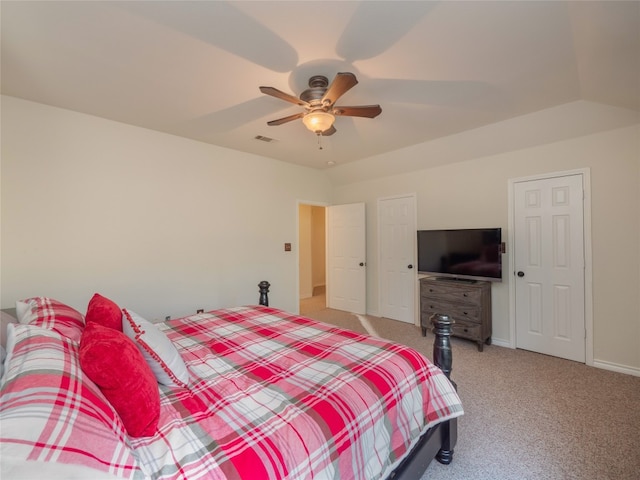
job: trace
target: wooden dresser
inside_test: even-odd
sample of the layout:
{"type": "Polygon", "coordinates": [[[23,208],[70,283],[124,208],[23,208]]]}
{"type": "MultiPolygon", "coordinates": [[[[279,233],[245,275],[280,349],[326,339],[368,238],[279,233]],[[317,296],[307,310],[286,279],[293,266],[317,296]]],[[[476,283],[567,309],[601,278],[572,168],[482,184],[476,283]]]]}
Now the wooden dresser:
{"type": "Polygon", "coordinates": [[[492,328],[491,303],[491,282],[482,281],[468,282],[445,278],[425,277],[420,280],[420,317],[422,336],[426,336],[426,330],[431,327],[430,318],[433,314],[438,313],[447,315],[454,320],[452,335],[475,341],[478,345],[478,350],[482,352],[485,342],[488,346],[491,342],[492,328]]]}

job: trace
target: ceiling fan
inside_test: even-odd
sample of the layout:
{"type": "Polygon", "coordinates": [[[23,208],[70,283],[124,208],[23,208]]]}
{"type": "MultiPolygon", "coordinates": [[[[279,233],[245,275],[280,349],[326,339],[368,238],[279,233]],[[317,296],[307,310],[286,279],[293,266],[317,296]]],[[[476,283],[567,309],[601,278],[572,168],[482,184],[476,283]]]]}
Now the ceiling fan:
{"type": "Polygon", "coordinates": [[[320,75],[312,76],[308,81],[309,88],[301,93],[299,98],[281,91],[275,88],[263,86],[259,87],[261,92],[292,103],[304,107],[304,111],[296,114],[267,122],[268,126],[277,126],[301,118],[305,126],[317,135],[329,136],[337,132],[333,125],[336,116],[351,116],[373,118],[379,115],[382,111],[380,105],[354,106],[336,106],[335,103],[341,96],[358,83],[354,74],[349,72],[341,72],[336,75],[330,86],[327,77],[320,75]]]}

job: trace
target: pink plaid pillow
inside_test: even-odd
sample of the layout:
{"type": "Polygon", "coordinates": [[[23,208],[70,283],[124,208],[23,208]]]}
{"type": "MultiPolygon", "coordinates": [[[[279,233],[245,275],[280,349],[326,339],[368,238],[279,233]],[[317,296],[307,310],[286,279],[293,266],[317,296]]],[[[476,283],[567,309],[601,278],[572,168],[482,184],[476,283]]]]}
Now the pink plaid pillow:
{"type": "Polygon", "coordinates": [[[55,331],[75,342],[79,342],[85,325],[84,318],[82,314],[68,305],[54,299],[46,297],[33,297],[17,302],[16,303],[19,323],[38,326],[55,331]]]}
{"type": "MultiPolygon", "coordinates": [[[[2,460],[19,462],[36,459],[90,467],[113,475],[119,478],[143,478],[138,463],[131,449],[124,425],[116,412],[99,389],[81,369],[78,344],[54,331],[31,325],[10,324],[8,339],[8,355],[5,366],[6,370],[0,395],[0,409],[2,460]]],[[[46,466],[41,465],[42,473],[41,478],[53,478],[46,466]]],[[[82,478],[81,474],[72,478],[82,478]]]]}

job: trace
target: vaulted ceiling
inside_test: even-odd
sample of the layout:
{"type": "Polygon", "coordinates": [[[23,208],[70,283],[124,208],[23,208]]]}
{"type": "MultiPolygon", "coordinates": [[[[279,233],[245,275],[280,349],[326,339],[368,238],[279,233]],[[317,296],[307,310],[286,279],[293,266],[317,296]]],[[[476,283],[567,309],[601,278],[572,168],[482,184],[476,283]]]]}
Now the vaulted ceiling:
{"type": "Polygon", "coordinates": [[[1,1],[1,87],[4,94],[311,167],[325,168],[329,160],[341,164],[451,135],[581,99],[640,113],[640,1],[589,1],[330,1],[133,1],[1,1]],[[267,121],[301,112],[300,106],[260,93],[259,86],[271,86],[298,97],[313,74],[333,78],[339,72],[353,72],[360,82],[337,101],[342,105],[381,104],[382,114],[376,118],[337,117],[334,136],[318,138],[298,120],[278,126],[267,126],[267,121]],[[256,136],[269,137],[271,142],[256,140],[256,136]]]}

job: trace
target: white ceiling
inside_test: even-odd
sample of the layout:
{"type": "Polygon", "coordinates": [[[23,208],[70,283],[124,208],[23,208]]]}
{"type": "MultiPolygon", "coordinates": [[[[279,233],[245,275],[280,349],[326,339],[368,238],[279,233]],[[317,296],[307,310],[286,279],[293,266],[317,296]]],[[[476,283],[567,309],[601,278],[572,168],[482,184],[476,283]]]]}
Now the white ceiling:
{"type": "Polygon", "coordinates": [[[447,136],[581,99],[640,112],[640,1],[448,1],[444,2],[410,1],[239,1],[45,2],[1,0],[1,93],[218,145],[322,169],[330,159],[339,165],[447,136]],[[301,107],[259,93],[261,84],[298,96],[306,87],[309,76],[323,74],[331,80],[338,71],[354,72],[360,82],[336,103],[343,105],[381,104],[382,114],[376,119],[337,117],[335,135],[321,138],[322,151],[316,138],[299,120],[271,128],[265,122],[299,112],[301,107]],[[253,139],[259,134],[276,140],[268,143],[253,139]]]}

